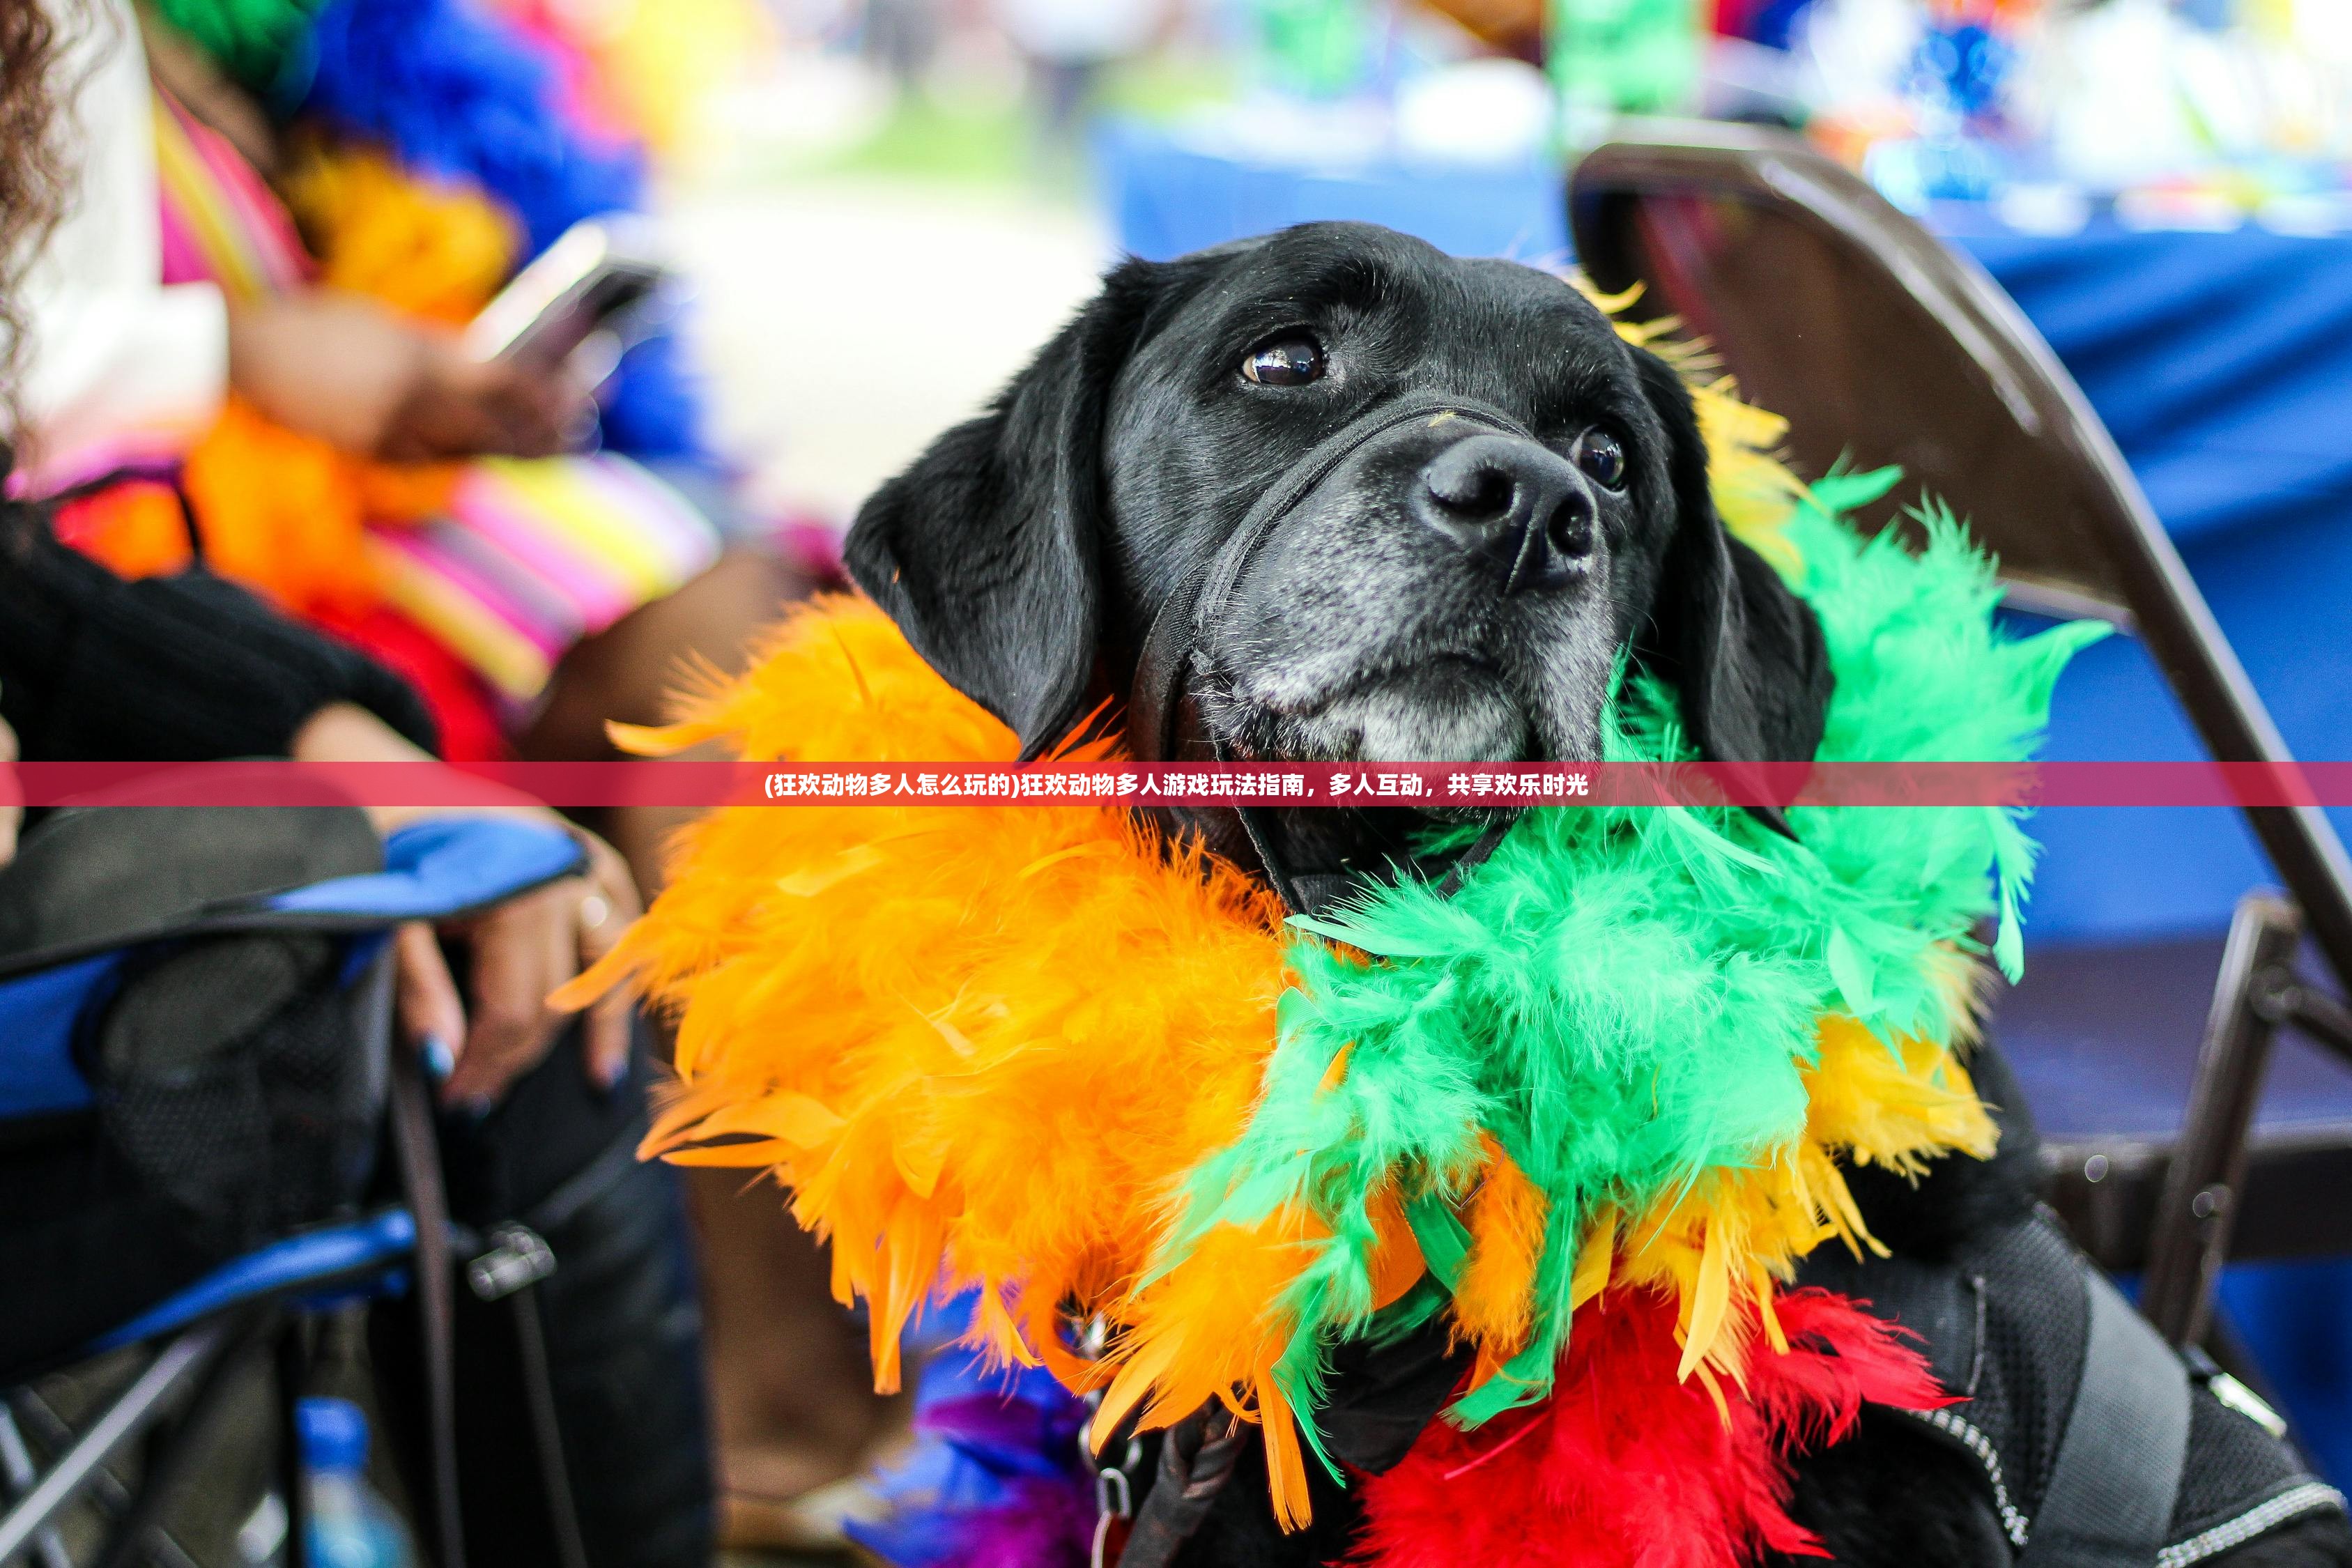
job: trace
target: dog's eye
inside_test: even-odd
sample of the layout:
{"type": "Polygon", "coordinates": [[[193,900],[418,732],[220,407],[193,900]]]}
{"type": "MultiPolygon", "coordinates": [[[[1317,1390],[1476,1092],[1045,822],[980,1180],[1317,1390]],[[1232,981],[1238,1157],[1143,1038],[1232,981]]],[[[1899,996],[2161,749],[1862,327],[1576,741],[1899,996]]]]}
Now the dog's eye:
{"type": "Polygon", "coordinates": [[[1625,461],[1622,447],[1616,438],[1605,431],[1597,429],[1589,433],[1579,445],[1577,458],[1580,467],[1587,475],[1604,487],[1612,490],[1623,488],[1625,461]]]}
{"type": "Polygon", "coordinates": [[[1271,342],[1254,350],[1241,365],[1241,374],[1253,383],[1274,386],[1303,385],[1321,378],[1325,373],[1325,358],[1321,346],[1309,338],[1295,337],[1271,342]]]}

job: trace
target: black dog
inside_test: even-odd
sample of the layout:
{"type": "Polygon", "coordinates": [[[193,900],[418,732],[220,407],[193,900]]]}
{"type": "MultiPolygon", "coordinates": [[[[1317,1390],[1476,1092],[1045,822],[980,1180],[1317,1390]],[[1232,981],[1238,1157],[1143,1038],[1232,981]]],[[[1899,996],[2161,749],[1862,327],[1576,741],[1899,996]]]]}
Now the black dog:
{"type": "MultiPolygon", "coordinates": [[[[1692,403],[1670,366],[1621,339],[1600,311],[1556,277],[1506,262],[1455,260],[1403,236],[1359,225],[1318,225],[1159,265],[1128,262],[982,417],[954,429],[866,505],[846,545],[849,570],[941,675],[1016,730],[1025,756],[1043,754],[1107,698],[1124,700],[1129,741],[1148,758],[1199,753],[1262,760],[1455,761],[1592,758],[1612,672],[1626,653],[1676,682],[1689,734],[1706,758],[1730,766],[1813,756],[1832,681],[1815,617],[1715,516],[1692,403]]],[[[1800,1464],[1793,1510],[1846,1563],[1994,1568],[2011,1561],[2021,1500],[1998,1491],[1979,1456],[1909,1416],[1871,1415],[1854,1439],[1800,1464]]],[[[2033,1223],[2032,1131],[2015,1117],[1998,1161],[1953,1160],[1917,1187],[1860,1179],[1866,1216],[1898,1252],[1929,1262],[2033,1223]]],[[[1411,862],[1412,825],[1373,812],[1259,813],[1244,835],[1224,813],[1180,823],[1305,902],[1411,862]]],[[[1182,1549],[1184,1563],[1318,1563],[1343,1556],[1351,1523],[1348,1493],[1319,1485],[1314,1530],[1282,1537],[1245,1472],[1182,1549]]],[[[2339,1513],[2318,1510],[2231,1548],[2237,1564],[2352,1563],[2352,1535],[2339,1513]]],[[[1420,1401],[1406,1429],[1436,1411],[1453,1379],[1439,1354],[1369,1402],[1420,1401]]],[[[2014,1104],[1997,1058],[1987,1058],[1989,1097],[2014,1104]]]]}

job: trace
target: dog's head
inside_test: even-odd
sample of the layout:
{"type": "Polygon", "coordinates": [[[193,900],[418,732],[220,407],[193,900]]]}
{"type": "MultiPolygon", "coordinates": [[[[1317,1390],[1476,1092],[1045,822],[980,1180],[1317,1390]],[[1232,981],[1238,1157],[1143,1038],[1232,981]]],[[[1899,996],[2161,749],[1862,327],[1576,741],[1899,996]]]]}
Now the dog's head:
{"type": "Polygon", "coordinates": [[[1686,728],[1705,757],[1725,763],[1811,759],[1821,736],[1831,680],[1818,623],[1759,556],[1727,533],[1708,499],[1706,458],[1689,397],[1668,365],[1619,337],[1601,312],[1555,276],[1504,261],[1455,259],[1405,236],[1366,226],[1326,223],[1160,264],[1127,262],[982,416],[950,431],[863,508],[846,544],[848,569],[943,677],[1013,727],[1028,757],[1052,747],[1102,695],[1126,696],[1146,630],[1172,601],[1190,616],[1192,586],[1219,557],[1230,587],[1202,605],[1187,675],[1202,725],[1233,755],[1266,760],[1443,761],[1593,760],[1613,668],[1628,651],[1678,683],[1686,728]],[[1426,412],[1383,426],[1379,414],[1411,398],[1426,412]],[[1260,529],[1239,558],[1225,548],[1247,518],[1260,529]]]}

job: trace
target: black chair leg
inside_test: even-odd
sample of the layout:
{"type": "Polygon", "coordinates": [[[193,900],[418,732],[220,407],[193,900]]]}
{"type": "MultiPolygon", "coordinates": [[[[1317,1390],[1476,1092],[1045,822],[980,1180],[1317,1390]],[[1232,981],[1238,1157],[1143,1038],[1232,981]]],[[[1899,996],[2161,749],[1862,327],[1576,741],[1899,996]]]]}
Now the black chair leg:
{"type": "Polygon", "coordinates": [[[515,1322],[520,1363],[549,1511],[551,1534],[560,1568],[590,1568],[568,1478],[560,1415],[557,1408],[544,1330],[535,1285],[526,1285],[509,1297],[515,1322]]]}
{"type": "Polygon", "coordinates": [[[282,1324],[275,1347],[274,1392],[277,1408],[278,1445],[275,1467],[286,1519],[283,1552],[284,1568],[309,1568],[310,1502],[298,1416],[299,1405],[308,1386],[310,1364],[306,1323],[298,1318],[282,1324]]]}
{"type": "Polygon", "coordinates": [[[2302,926],[2296,910],[2275,893],[2253,893],[2240,900],[2227,941],[2180,1138],[2174,1149],[2158,1204],[2140,1303],[2142,1311],[2172,1345],[2185,1348],[2202,1339],[2210,1312],[2213,1289],[2227,1253],[2236,1199],[2244,1179],[2248,1135],[2266,1074],[2276,1026],[2286,1016],[2282,1004],[2295,984],[2292,966],[2302,926]]]}
{"type": "Polygon", "coordinates": [[[557,1270],[556,1258],[544,1238],[521,1223],[511,1222],[493,1226],[484,1238],[488,1247],[467,1265],[467,1279],[473,1295],[484,1302],[505,1301],[510,1312],[515,1338],[516,1362],[548,1515],[549,1538],[557,1568],[590,1568],[564,1455],[564,1442],[537,1289],[557,1270]]]}

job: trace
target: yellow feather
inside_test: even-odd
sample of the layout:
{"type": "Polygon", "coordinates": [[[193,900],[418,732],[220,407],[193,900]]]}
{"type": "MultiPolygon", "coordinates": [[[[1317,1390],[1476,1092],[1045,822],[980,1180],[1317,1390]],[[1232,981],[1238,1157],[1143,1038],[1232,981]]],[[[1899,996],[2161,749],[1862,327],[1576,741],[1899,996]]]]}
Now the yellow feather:
{"type": "Polygon", "coordinates": [[[1684,1303],[1687,1317],[1685,1345],[1677,1371],[1677,1378],[1689,1378],[1714,1349],[1730,1306],[1730,1279],[1729,1262],[1721,1225],[1711,1220],[1704,1227],[1705,1240],[1699,1260],[1695,1289],[1684,1303]]]}

